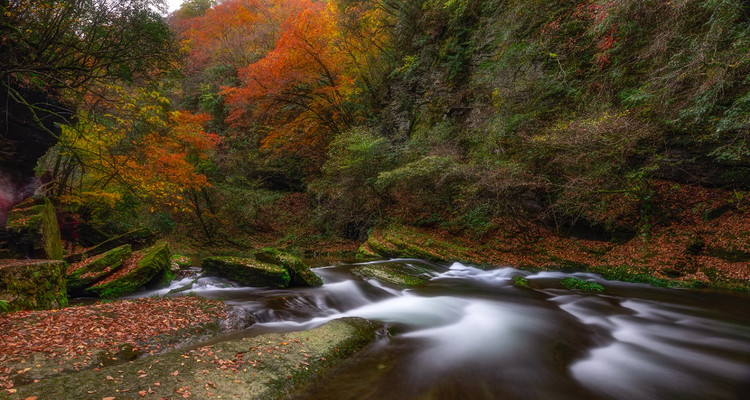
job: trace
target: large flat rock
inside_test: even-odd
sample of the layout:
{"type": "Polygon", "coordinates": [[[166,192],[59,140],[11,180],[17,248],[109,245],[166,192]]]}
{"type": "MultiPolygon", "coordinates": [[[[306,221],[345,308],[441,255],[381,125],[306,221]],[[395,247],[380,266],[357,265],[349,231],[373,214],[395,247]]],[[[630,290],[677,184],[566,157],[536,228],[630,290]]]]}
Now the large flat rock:
{"type": "Polygon", "coordinates": [[[138,359],[130,363],[59,376],[17,388],[17,392],[11,396],[5,391],[0,391],[0,399],[32,397],[62,399],[101,399],[110,397],[115,399],[168,398],[276,399],[285,398],[302,389],[316,377],[376,340],[377,332],[383,328],[380,324],[358,318],[346,318],[332,321],[311,331],[272,334],[233,340],[199,348],[187,352],[177,351],[138,359]]]}

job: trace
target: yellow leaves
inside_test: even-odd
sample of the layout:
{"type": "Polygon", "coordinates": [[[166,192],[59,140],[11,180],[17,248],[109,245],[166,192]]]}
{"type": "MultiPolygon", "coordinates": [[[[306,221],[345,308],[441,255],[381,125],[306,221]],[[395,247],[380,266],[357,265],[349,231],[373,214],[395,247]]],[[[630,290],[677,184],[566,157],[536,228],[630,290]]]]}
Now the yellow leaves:
{"type": "Polygon", "coordinates": [[[65,199],[68,204],[82,204],[97,197],[111,205],[117,202],[126,191],[132,191],[140,198],[152,203],[152,213],[165,206],[169,209],[186,210],[182,193],[186,189],[199,189],[208,185],[208,179],[195,168],[196,163],[208,159],[208,153],[220,142],[217,135],[205,132],[202,126],[210,120],[210,116],[182,111],[168,112],[169,101],[158,92],[140,89],[126,90],[118,86],[100,88],[107,93],[106,99],[95,112],[80,112],[76,126],[64,126],[60,147],[85,167],[87,182],[93,183],[91,189],[65,199]]]}

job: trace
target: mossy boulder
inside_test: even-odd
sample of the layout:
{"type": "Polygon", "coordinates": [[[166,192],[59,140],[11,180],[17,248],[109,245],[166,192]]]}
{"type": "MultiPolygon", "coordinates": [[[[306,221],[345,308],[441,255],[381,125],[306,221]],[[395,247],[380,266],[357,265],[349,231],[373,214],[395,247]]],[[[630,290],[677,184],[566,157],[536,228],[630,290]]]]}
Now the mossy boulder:
{"type": "Polygon", "coordinates": [[[55,209],[49,199],[43,196],[34,196],[18,204],[9,212],[6,227],[8,238],[7,247],[19,258],[48,259],[59,260],[63,258],[63,252],[58,223],[55,209]]]}
{"type": "Polygon", "coordinates": [[[429,269],[408,263],[392,262],[393,263],[371,264],[365,265],[355,268],[355,271],[365,276],[375,278],[401,288],[406,288],[418,286],[429,280],[431,277],[429,269]]]}
{"type": "Polygon", "coordinates": [[[122,268],[112,275],[87,289],[87,293],[93,294],[101,298],[113,298],[125,295],[133,292],[144,286],[152,280],[161,278],[165,271],[170,269],[170,252],[166,242],[162,242],[135,253],[127,260],[122,268]]]}
{"type": "Polygon", "coordinates": [[[192,262],[191,258],[185,255],[179,254],[173,254],[170,258],[171,265],[172,269],[184,269],[188,268],[192,266],[192,262]]]}
{"type": "Polygon", "coordinates": [[[289,286],[291,279],[290,273],[283,267],[250,258],[232,257],[207,257],[202,261],[201,265],[205,274],[210,275],[224,277],[243,285],[249,286],[266,287],[266,286],[283,288],[289,286]]]}
{"type": "Polygon", "coordinates": [[[123,234],[110,238],[92,247],[77,253],[66,256],[65,260],[70,263],[75,263],[100,254],[115,248],[129,243],[133,249],[140,249],[153,243],[155,235],[152,231],[146,228],[137,228],[123,234]]]}
{"type": "Polygon", "coordinates": [[[115,271],[123,265],[124,261],[132,256],[132,250],[130,245],[124,245],[108,251],[100,255],[70,266],[66,279],[68,294],[73,297],[84,295],[86,289],[115,271]]]}
{"type": "Polygon", "coordinates": [[[67,306],[67,294],[65,277],[68,266],[64,261],[54,260],[9,260],[0,264],[0,301],[4,302],[5,306],[3,311],[13,311],[33,309],[55,309],[67,306]]]}
{"type": "Polygon", "coordinates": [[[205,397],[227,399],[270,399],[289,398],[302,393],[315,378],[339,365],[346,359],[376,340],[382,328],[381,324],[357,318],[346,318],[332,321],[311,331],[266,334],[258,336],[227,341],[186,351],[173,351],[163,354],[135,359],[131,362],[57,376],[17,387],[13,399],[41,396],[63,400],[70,399],[93,399],[188,398],[205,397]]]}
{"type": "Polygon", "coordinates": [[[323,285],[322,279],[312,272],[309,267],[299,258],[293,255],[274,248],[264,248],[255,252],[255,258],[263,262],[279,265],[287,269],[290,274],[291,282],[291,286],[314,287],[323,285]]]}

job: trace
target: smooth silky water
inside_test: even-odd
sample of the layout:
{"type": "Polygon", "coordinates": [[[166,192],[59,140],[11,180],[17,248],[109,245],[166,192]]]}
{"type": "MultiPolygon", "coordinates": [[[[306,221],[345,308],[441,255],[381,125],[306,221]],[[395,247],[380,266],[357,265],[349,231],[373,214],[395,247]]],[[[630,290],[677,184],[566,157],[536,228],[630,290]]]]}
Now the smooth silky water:
{"type": "MultiPolygon", "coordinates": [[[[531,273],[510,268],[487,271],[456,263],[446,267],[411,258],[376,262],[405,264],[432,271],[428,282],[415,289],[396,289],[374,279],[361,277],[352,270],[359,264],[338,263],[313,269],[326,283],[321,287],[287,289],[247,288],[219,278],[199,278],[190,292],[247,309],[257,322],[248,329],[215,339],[219,341],[271,332],[307,330],[339,317],[356,316],[384,322],[390,333],[331,372],[299,397],[305,399],[702,399],[750,399],[750,311],[748,295],[661,288],[603,280],[594,274],[549,272],[531,273]],[[559,281],[569,276],[596,282],[607,288],[604,294],[565,290],[559,281]],[[513,285],[513,276],[525,276],[535,289],[520,288],[513,285]]],[[[169,288],[141,293],[137,296],[165,295],[168,291],[189,284],[195,277],[174,281],[169,288]]]]}

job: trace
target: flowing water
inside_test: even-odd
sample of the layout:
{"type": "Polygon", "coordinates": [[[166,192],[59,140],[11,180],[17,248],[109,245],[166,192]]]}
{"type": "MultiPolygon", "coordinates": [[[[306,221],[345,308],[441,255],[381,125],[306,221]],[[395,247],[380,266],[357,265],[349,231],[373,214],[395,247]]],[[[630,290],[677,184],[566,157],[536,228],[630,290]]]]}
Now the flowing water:
{"type": "MultiPolygon", "coordinates": [[[[193,285],[192,292],[249,310],[257,322],[248,329],[234,335],[250,336],[269,332],[311,329],[337,317],[356,316],[383,322],[392,332],[314,384],[301,399],[718,399],[750,399],[750,311],[748,295],[659,288],[642,285],[606,281],[593,274],[545,272],[531,273],[510,268],[487,271],[456,263],[448,267],[410,259],[375,262],[396,263],[429,271],[430,280],[416,289],[398,290],[374,279],[361,277],[353,271],[355,264],[338,263],[313,269],[326,282],[322,287],[286,289],[247,288],[219,278],[199,278],[193,285]],[[563,288],[559,281],[569,276],[596,282],[606,287],[605,293],[586,293],[563,288]],[[533,290],[513,286],[514,276],[526,276],[533,290]]],[[[140,296],[158,295],[193,282],[194,278],[185,278],[160,291],[143,292],[140,296]]]]}

